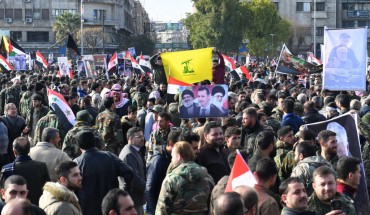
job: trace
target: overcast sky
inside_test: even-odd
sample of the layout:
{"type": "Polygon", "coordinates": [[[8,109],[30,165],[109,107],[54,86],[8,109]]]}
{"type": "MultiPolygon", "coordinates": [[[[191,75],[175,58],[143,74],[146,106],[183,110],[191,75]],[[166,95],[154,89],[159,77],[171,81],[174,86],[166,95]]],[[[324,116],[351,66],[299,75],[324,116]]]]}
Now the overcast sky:
{"type": "Polygon", "coordinates": [[[147,12],[151,21],[152,21],[177,22],[181,19],[186,17],[185,13],[189,13],[192,12],[192,1],[190,0],[140,0],[147,12]]]}

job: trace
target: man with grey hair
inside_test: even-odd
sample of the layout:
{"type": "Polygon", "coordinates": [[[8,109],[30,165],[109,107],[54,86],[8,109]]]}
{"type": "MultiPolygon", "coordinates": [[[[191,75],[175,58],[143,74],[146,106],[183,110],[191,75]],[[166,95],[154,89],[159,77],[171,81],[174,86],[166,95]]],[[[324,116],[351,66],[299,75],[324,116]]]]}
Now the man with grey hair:
{"type": "Polygon", "coordinates": [[[354,100],[351,100],[350,105],[350,109],[352,110],[356,110],[354,111],[359,112],[362,106],[360,101],[356,99],[352,99],[354,100]]]}
{"type": "Polygon", "coordinates": [[[297,96],[297,100],[302,104],[304,104],[307,100],[307,95],[303,93],[301,93],[297,96]]]}
{"type": "Polygon", "coordinates": [[[66,153],[57,148],[59,146],[60,138],[59,130],[55,128],[48,127],[43,130],[41,139],[42,141],[37,143],[30,151],[30,156],[33,160],[42,162],[46,163],[50,177],[51,181],[57,182],[57,176],[55,170],[56,166],[60,163],[66,161],[70,161],[71,159],[66,153]]]}

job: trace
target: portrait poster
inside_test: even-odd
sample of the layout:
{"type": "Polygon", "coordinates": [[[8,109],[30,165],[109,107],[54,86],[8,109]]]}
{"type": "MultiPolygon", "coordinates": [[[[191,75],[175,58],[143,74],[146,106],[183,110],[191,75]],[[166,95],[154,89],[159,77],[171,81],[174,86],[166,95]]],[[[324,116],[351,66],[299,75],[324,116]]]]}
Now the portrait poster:
{"type": "Polygon", "coordinates": [[[94,64],[96,66],[101,67],[101,69],[106,69],[107,67],[106,63],[106,59],[107,55],[105,54],[95,54],[94,56],[93,54],[94,64]]]}
{"type": "Polygon", "coordinates": [[[84,60],[86,72],[87,77],[89,77],[96,78],[97,76],[97,72],[96,70],[94,56],[92,55],[83,55],[82,58],[83,62],[84,60]]]}
{"type": "Polygon", "coordinates": [[[84,61],[80,60],[79,61],[78,59],[77,64],[78,77],[90,77],[87,75],[89,75],[86,70],[85,68],[86,68],[84,61]]]}
{"type": "Polygon", "coordinates": [[[58,62],[60,74],[62,76],[68,76],[70,75],[70,71],[68,59],[67,57],[58,57],[58,62]]]}
{"type": "Polygon", "coordinates": [[[14,70],[20,71],[23,70],[27,70],[27,58],[26,54],[16,54],[13,56],[9,56],[8,58],[9,62],[13,65],[14,70]]]}
{"type": "Polygon", "coordinates": [[[322,71],[322,66],[318,65],[315,65],[308,62],[297,56],[294,56],[286,46],[285,43],[282,48],[278,62],[278,64],[275,71],[278,73],[287,74],[300,75],[318,73],[322,71]]]}
{"type": "Polygon", "coordinates": [[[358,191],[354,200],[357,214],[368,214],[369,210],[369,200],[364,169],[361,152],[361,148],[360,143],[358,132],[356,115],[353,115],[348,113],[332,119],[326,121],[310,124],[305,125],[306,129],[312,130],[317,135],[320,131],[325,130],[330,130],[336,133],[337,135],[336,137],[338,145],[337,152],[338,157],[345,156],[352,156],[361,159],[361,175],[360,184],[358,188],[358,191]]]}
{"type": "Polygon", "coordinates": [[[334,91],[345,90],[359,90],[366,91],[366,73],[367,41],[367,28],[347,29],[330,29],[324,28],[324,47],[323,89],[326,89],[334,91]]]}
{"type": "Polygon", "coordinates": [[[223,117],[228,115],[228,85],[200,85],[198,86],[181,86],[179,91],[180,97],[180,103],[179,118],[196,118],[223,117]]]}

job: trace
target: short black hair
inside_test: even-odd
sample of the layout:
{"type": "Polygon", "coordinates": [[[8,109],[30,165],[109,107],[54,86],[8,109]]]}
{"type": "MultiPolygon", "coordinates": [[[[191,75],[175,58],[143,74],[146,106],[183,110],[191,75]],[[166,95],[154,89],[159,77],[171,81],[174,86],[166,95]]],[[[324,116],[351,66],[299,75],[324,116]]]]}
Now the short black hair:
{"type": "Polygon", "coordinates": [[[307,129],[305,130],[303,130],[299,132],[299,138],[303,140],[311,141],[315,141],[316,139],[316,135],[314,131],[307,129]]]}
{"type": "Polygon", "coordinates": [[[128,106],[128,110],[127,108],[128,112],[129,113],[137,112],[137,107],[133,106],[128,106]]]}
{"type": "Polygon", "coordinates": [[[129,138],[135,136],[133,135],[139,132],[143,130],[139,127],[133,127],[131,128],[127,131],[127,140],[129,140],[129,138]]]}
{"type": "Polygon", "coordinates": [[[259,179],[265,182],[278,173],[278,169],[275,162],[272,159],[268,158],[262,158],[262,159],[258,161],[255,172],[259,179]]]}
{"type": "Polygon", "coordinates": [[[295,149],[298,153],[298,154],[302,154],[304,158],[305,158],[317,155],[316,154],[316,145],[314,145],[308,141],[303,141],[299,143],[298,143],[295,149]]]}
{"type": "Polygon", "coordinates": [[[361,160],[355,157],[345,156],[343,156],[338,160],[337,167],[338,178],[345,180],[348,178],[349,173],[354,173],[358,170],[357,166],[361,163],[361,160]]]}
{"type": "Polygon", "coordinates": [[[351,99],[350,95],[346,94],[340,94],[336,96],[335,101],[339,103],[339,104],[345,108],[349,109],[350,107],[350,103],[351,99]]]}
{"type": "Polygon", "coordinates": [[[17,153],[19,155],[28,155],[30,151],[30,143],[27,138],[23,137],[17,137],[13,142],[13,148],[17,153]],[[26,142],[26,144],[20,144],[20,140],[25,140],[26,142]]]}
{"type": "Polygon", "coordinates": [[[275,139],[275,135],[274,135],[273,131],[269,130],[266,130],[262,131],[257,135],[256,140],[255,140],[258,145],[258,146],[261,150],[265,150],[266,149],[271,145],[269,144],[274,144],[275,139]]]}
{"type": "Polygon", "coordinates": [[[233,135],[241,135],[241,129],[240,129],[236,127],[228,127],[225,132],[225,135],[223,136],[227,137],[231,137],[233,135]]]}
{"type": "Polygon", "coordinates": [[[290,99],[284,99],[283,103],[282,108],[285,113],[294,113],[294,101],[290,99]]]}
{"type": "Polygon", "coordinates": [[[91,89],[95,91],[95,90],[101,86],[99,83],[93,83],[91,87],[91,89]]]}
{"type": "Polygon", "coordinates": [[[188,132],[182,133],[181,140],[181,141],[185,141],[191,143],[194,141],[198,141],[199,143],[200,139],[200,136],[196,133],[190,131],[186,131],[188,132]]]}
{"type": "Polygon", "coordinates": [[[93,132],[89,130],[83,130],[79,132],[78,132],[76,136],[77,136],[77,141],[80,148],[86,150],[92,148],[96,146],[96,141],[95,136],[93,132]]]}
{"type": "MultiPolygon", "coordinates": [[[[231,169],[233,166],[237,155],[237,151],[234,151],[230,152],[230,153],[228,157],[228,163],[231,169]]],[[[245,150],[241,150],[239,151],[242,157],[247,164],[248,161],[248,154],[245,150]]]]}
{"type": "Polygon", "coordinates": [[[206,91],[207,95],[211,94],[210,93],[209,88],[205,86],[201,86],[198,90],[198,92],[201,91],[206,91]]]}
{"type": "Polygon", "coordinates": [[[280,193],[283,194],[287,194],[289,191],[288,186],[290,185],[288,184],[299,183],[305,184],[297,177],[289,177],[289,178],[283,181],[279,187],[280,193]]]}
{"type": "Polygon", "coordinates": [[[251,107],[249,107],[243,110],[243,114],[247,114],[249,116],[254,117],[257,122],[258,118],[258,114],[255,108],[251,107]]]}
{"type": "Polygon", "coordinates": [[[110,190],[105,196],[102,201],[102,214],[105,215],[109,215],[109,211],[112,210],[116,212],[118,215],[119,211],[119,207],[118,200],[119,196],[125,196],[123,197],[129,196],[129,193],[122,189],[117,188],[113,188],[115,189],[110,190]]]}
{"type": "Polygon", "coordinates": [[[164,118],[166,121],[170,121],[171,119],[171,115],[169,113],[165,112],[160,112],[158,115],[158,117],[164,118]]]}
{"type": "Polygon", "coordinates": [[[113,97],[106,97],[104,102],[104,106],[106,109],[110,109],[115,102],[114,101],[113,97]]]}
{"type": "Polygon", "coordinates": [[[181,131],[176,130],[172,130],[168,135],[167,141],[168,145],[171,141],[174,144],[180,140],[181,131]]]}
{"type": "Polygon", "coordinates": [[[21,185],[21,186],[23,185],[27,185],[27,181],[26,180],[23,176],[17,175],[12,175],[10,176],[6,179],[4,183],[4,187],[2,187],[6,190],[10,184],[21,185]]]}
{"type": "Polygon", "coordinates": [[[282,126],[277,132],[277,137],[280,138],[281,136],[285,136],[286,135],[291,131],[293,131],[293,128],[290,126],[282,126]]]}
{"type": "Polygon", "coordinates": [[[209,134],[211,130],[211,129],[215,128],[219,128],[217,127],[221,128],[221,125],[215,122],[209,122],[205,124],[204,127],[204,134],[209,134]]]}
{"type": "Polygon", "coordinates": [[[319,132],[318,136],[318,140],[320,141],[327,142],[331,136],[336,136],[336,133],[330,130],[323,130],[319,132]]]}
{"type": "Polygon", "coordinates": [[[68,176],[70,172],[71,169],[78,166],[77,163],[76,163],[72,161],[64,161],[56,166],[55,171],[56,174],[58,179],[60,179],[62,177],[68,178],[68,176]]]}

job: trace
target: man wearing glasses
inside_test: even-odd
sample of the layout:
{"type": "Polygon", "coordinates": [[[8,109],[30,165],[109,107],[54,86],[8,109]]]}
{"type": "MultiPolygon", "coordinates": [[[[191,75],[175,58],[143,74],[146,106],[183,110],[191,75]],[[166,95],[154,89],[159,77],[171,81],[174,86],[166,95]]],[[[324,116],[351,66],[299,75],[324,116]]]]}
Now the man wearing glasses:
{"type": "MultiPolygon", "coordinates": [[[[127,132],[127,137],[128,143],[122,150],[119,155],[120,159],[129,166],[131,167],[134,172],[134,178],[135,178],[132,182],[131,190],[128,191],[131,193],[131,197],[134,202],[135,208],[138,215],[144,215],[143,205],[145,204],[144,194],[146,183],[146,179],[145,181],[146,176],[145,169],[146,168],[145,161],[143,157],[139,151],[141,147],[143,147],[145,143],[144,136],[142,129],[138,127],[132,127],[127,132]]],[[[124,182],[123,178],[119,177],[120,187],[123,187],[124,182]]]]}

